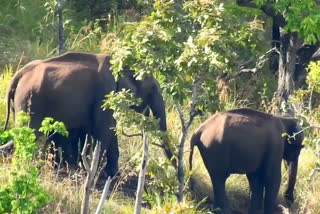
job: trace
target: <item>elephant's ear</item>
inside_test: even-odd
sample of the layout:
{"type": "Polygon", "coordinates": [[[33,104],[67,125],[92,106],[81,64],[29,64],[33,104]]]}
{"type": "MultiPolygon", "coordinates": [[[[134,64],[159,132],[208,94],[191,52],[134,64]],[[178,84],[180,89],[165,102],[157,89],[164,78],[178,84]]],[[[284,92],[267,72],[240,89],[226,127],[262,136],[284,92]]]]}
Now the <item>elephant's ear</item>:
{"type": "Polygon", "coordinates": [[[124,74],[123,76],[119,77],[119,79],[117,85],[117,91],[121,91],[123,89],[130,89],[130,91],[136,95],[137,95],[138,92],[136,84],[136,80],[130,75],[128,75],[124,74]]]}

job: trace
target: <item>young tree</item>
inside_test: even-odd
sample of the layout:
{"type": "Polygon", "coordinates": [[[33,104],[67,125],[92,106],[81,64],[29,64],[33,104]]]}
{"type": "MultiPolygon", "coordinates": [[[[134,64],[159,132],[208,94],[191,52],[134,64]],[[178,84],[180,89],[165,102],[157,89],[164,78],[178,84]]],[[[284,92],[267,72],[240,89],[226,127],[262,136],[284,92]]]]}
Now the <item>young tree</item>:
{"type": "MultiPolygon", "coordinates": [[[[154,142],[154,139],[158,139],[163,134],[158,128],[158,121],[151,117],[147,117],[134,111],[131,107],[134,106],[138,106],[142,101],[135,99],[134,94],[129,91],[122,90],[122,91],[115,93],[112,92],[105,97],[107,98],[103,107],[112,109],[114,111],[113,115],[117,121],[116,130],[116,134],[123,134],[123,128],[128,127],[132,128],[136,127],[137,129],[143,131],[139,134],[135,134],[143,137],[143,152],[141,160],[140,169],[138,180],[138,184],[136,194],[136,200],[135,205],[134,214],[140,214],[142,205],[142,195],[144,187],[147,164],[149,153],[149,140],[154,142]]],[[[146,111],[147,109],[143,110],[146,111]]]]}
{"type": "Polygon", "coordinates": [[[289,96],[293,94],[297,80],[296,75],[305,75],[305,69],[311,60],[316,58],[315,52],[320,49],[320,18],[319,13],[320,9],[320,5],[318,1],[310,0],[306,0],[302,1],[298,0],[280,0],[276,1],[270,0],[237,0],[238,5],[253,8],[258,8],[273,20],[273,38],[278,45],[278,86],[276,94],[277,100],[279,107],[283,102],[287,102],[289,96]]]}
{"type": "Polygon", "coordinates": [[[152,74],[157,77],[164,92],[173,99],[181,121],[181,133],[178,145],[178,168],[177,175],[180,183],[179,187],[178,202],[183,200],[184,175],[183,170],[183,150],[188,128],[192,122],[193,118],[203,110],[215,111],[219,108],[216,90],[217,88],[216,78],[225,73],[237,72],[241,71],[235,68],[242,67],[242,61],[240,56],[256,56],[257,48],[254,37],[256,31],[247,21],[239,24],[229,17],[236,9],[233,5],[227,9],[217,1],[195,1],[187,0],[182,3],[168,0],[155,0],[154,5],[154,11],[140,22],[127,24],[119,37],[109,35],[106,46],[113,57],[112,63],[115,75],[122,70],[124,65],[129,65],[131,69],[135,70],[137,79],[152,74]],[[184,103],[192,98],[190,109],[186,109],[190,116],[187,122],[185,118],[184,103]],[[233,29],[224,27],[232,25],[233,29]]]}

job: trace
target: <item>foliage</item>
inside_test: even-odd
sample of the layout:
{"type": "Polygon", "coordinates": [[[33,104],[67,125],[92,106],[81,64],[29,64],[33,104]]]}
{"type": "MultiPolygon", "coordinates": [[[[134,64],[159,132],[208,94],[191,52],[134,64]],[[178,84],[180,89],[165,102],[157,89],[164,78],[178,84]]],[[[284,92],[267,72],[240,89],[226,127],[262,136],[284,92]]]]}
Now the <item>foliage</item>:
{"type": "MultiPolygon", "coordinates": [[[[141,102],[141,99],[135,99],[134,94],[129,92],[129,90],[123,90],[116,93],[112,92],[106,96],[105,104],[103,106],[104,108],[108,108],[114,111],[113,115],[117,122],[116,129],[117,136],[118,135],[122,134],[124,128],[129,126],[131,130],[139,130],[146,134],[150,137],[152,143],[161,140],[159,139],[165,135],[159,129],[159,122],[152,117],[147,117],[134,111],[134,106],[138,106],[141,102]]],[[[151,156],[149,161],[146,175],[152,180],[147,184],[147,190],[142,196],[152,204],[150,205],[156,205],[154,198],[158,198],[158,200],[163,201],[159,198],[166,197],[170,197],[175,194],[177,183],[175,175],[175,170],[169,160],[164,160],[161,158],[151,156]]]]}
{"type": "Polygon", "coordinates": [[[305,144],[312,148],[316,156],[315,165],[316,167],[320,167],[320,145],[319,132],[317,129],[320,127],[315,124],[318,124],[320,120],[320,110],[319,106],[315,107],[313,102],[319,103],[319,99],[313,94],[320,92],[320,86],[319,82],[320,72],[320,61],[315,62],[310,62],[307,71],[308,71],[306,81],[308,85],[308,89],[299,89],[295,94],[290,100],[296,108],[298,112],[298,116],[300,116],[304,123],[303,125],[307,128],[317,128],[313,130],[305,130],[305,137],[304,144],[305,144]]]}
{"type": "MultiPolygon", "coordinates": [[[[34,213],[42,207],[49,201],[50,197],[39,184],[38,171],[37,167],[33,163],[33,159],[37,146],[35,142],[36,137],[33,130],[26,126],[30,120],[30,116],[23,112],[19,112],[16,122],[18,128],[14,128],[8,131],[0,131],[0,140],[14,140],[15,149],[12,161],[13,170],[10,172],[9,181],[6,185],[0,185],[0,213],[15,213],[28,214],[34,213]]],[[[48,133],[51,131],[55,131],[65,135],[66,131],[63,124],[59,123],[53,123],[57,126],[53,127],[59,129],[51,129],[54,128],[48,124],[53,121],[50,119],[45,119],[43,124],[47,126],[40,127],[44,133],[48,133]]]]}
{"type": "Polygon", "coordinates": [[[75,9],[75,11],[77,11],[78,16],[91,20],[92,20],[103,17],[115,15],[118,11],[129,10],[136,10],[142,12],[143,12],[148,9],[149,6],[152,1],[153,0],[135,0],[131,1],[121,0],[112,0],[108,1],[100,0],[77,0],[79,1],[66,0],[71,3],[71,7],[75,9]]]}
{"type": "Polygon", "coordinates": [[[151,180],[147,183],[143,197],[152,207],[159,207],[168,199],[172,197],[174,198],[177,191],[178,182],[176,176],[176,172],[172,165],[168,160],[161,157],[155,156],[154,158],[152,155],[148,164],[148,170],[146,174],[151,180]]]}
{"type": "Polygon", "coordinates": [[[152,137],[157,138],[163,135],[159,129],[159,122],[152,117],[147,117],[134,111],[134,106],[138,106],[141,102],[141,99],[136,99],[133,93],[128,90],[123,90],[115,93],[113,91],[106,95],[106,99],[102,107],[105,109],[108,108],[114,111],[113,114],[114,117],[117,122],[117,126],[113,128],[115,128],[118,135],[122,134],[123,130],[123,127],[130,127],[131,129],[142,130],[146,133],[150,133],[152,137]]]}
{"type": "MultiPolygon", "coordinates": [[[[12,76],[12,66],[5,66],[5,67],[2,74],[0,70],[0,78],[0,127],[4,127],[3,126],[5,120],[6,110],[6,91],[10,82],[10,80],[12,76]]],[[[1,140],[0,143],[1,145],[1,140]]]]}
{"type": "Polygon", "coordinates": [[[22,1],[18,0],[10,0],[12,1],[1,0],[0,3],[2,6],[0,14],[0,23],[6,28],[8,33],[14,33],[21,34],[25,36],[29,36],[34,37],[40,32],[37,31],[38,25],[44,15],[45,11],[43,9],[43,1],[39,0],[26,0],[22,1]]]}
{"type": "Polygon", "coordinates": [[[185,203],[177,203],[175,198],[171,196],[171,197],[166,198],[162,204],[154,207],[150,212],[150,214],[169,214],[173,213],[178,214],[193,214],[212,213],[209,211],[204,210],[206,209],[199,209],[198,206],[203,202],[201,201],[195,205],[194,204],[189,202],[189,201],[185,203]]]}
{"type": "Polygon", "coordinates": [[[316,61],[318,62],[310,62],[309,66],[308,67],[308,72],[309,70],[307,77],[306,82],[308,85],[310,90],[313,91],[313,90],[319,93],[320,93],[320,61],[316,61]]]}
{"type": "Polygon", "coordinates": [[[62,135],[63,136],[68,137],[68,131],[67,131],[65,126],[63,122],[56,121],[55,122],[53,118],[47,117],[42,121],[40,129],[38,130],[41,132],[46,136],[50,135],[49,134],[49,133],[53,133],[51,135],[58,133],[62,135]]]}
{"type": "MultiPolygon", "coordinates": [[[[114,75],[116,76],[120,74],[124,66],[127,65],[134,70],[136,79],[141,79],[147,75],[154,74],[160,82],[164,92],[172,97],[176,105],[183,105],[184,102],[192,97],[192,111],[203,110],[215,111],[218,107],[218,99],[212,99],[217,93],[217,87],[216,78],[224,73],[231,72],[233,68],[239,66],[234,59],[238,47],[248,46],[252,47],[250,54],[255,53],[256,49],[255,45],[250,45],[254,30],[248,32],[250,25],[246,22],[247,28],[243,25],[233,26],[240,31],[230,31],[224,30],[223,26],[227,24],[231,24],[230,20],[221,18],[227,16],[224,5],[216,1],[186,1],[182,4],[179,2],[168,0],[156,0],[153,5],[154,9],[149,16],[144,17],[142,21],[126,25],[119,38],[112,40],[118,45],[111,45],[112,50],[110,51],[113,57],[111,61],[114,75]],[[195,87],[199,92],[194,96],[195,87]]],[[[180,139],[179,146],[178,159],[179,201],[183,199],[182,197],[184,176],[182,163],[184,144],[186,138],[187,130],[190,124],[184,122],[183,113],[179,108],[179,114],[183,123],[183,132],[180,139]]],[[[192,121],[194,112],[192,112],[189,121],[192,121]]]]}
{"type": "Polygon", "coordinates": [[[200,78],[201,83],[199,89],[201,92],[197,98],[200,107],[214,111],[217,107],[217,101],[216,97],[211,97],[217,93],[216,78],[223,73],[230,72],[239,66],[239,56],[246,54],[254,57],[258,51],[254,34],[262,28],[253,28],[252,23],[246,22],[239,24],[227,18],[237,8],[232,6],[226,7],[217,1],[187,1],[182,5],[173,1],[165,0],[156,0],[154,3],[154,11],[148,16],[144,17],[142,21],[134,23],[127,24],[118,39],[113,38],[113,42],[117,44],[112,46],[109,52],[114,56],[112,61],[113,69],[116,74],[121,71],[124,65],[129,65],[131,69],[135,70],[137,79],[141,79],[145,75],[152,73],[158,78],[165,93],[170,94],[173,99],[182,103],[187,98],[191,96],[192,81],[200,78]],[[233,30],[225,30],[225,25],[233,25],[233,30]],[[248,50],[247,54],[242,50],[248,50]],[[250,49],[243,47],[251,47],[250,49]]]}
{"type": "Polygon", "coordinates": [[[319,2],[312,0],[303,0],[305,1],[297,0],[281,0],[277,1],[261,0],[255,0],[256,3],[260,5],[267,3],[272,5],[272,7],[276,9],[277,12],[283,15],[287,23],[284,29],[290,32],[296,32],[303,38],[304,38],[307,43],[315,43],[320,40],[320,16],[319,12],[320,10],[320,6],[319,2]]]}

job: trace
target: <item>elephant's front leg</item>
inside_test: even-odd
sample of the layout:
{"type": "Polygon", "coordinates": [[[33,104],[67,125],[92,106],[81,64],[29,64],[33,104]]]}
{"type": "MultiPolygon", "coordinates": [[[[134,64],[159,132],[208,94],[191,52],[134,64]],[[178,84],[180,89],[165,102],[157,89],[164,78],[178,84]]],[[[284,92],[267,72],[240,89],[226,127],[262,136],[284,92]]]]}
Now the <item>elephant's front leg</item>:
{"type": "Polygon", "coordinates": [[[280,186],[281,178],[281,164],[280,162],[277,166],[273,166],[272,170],[269,171],[264,178],[265,180],[265,194],[264,209],[264,213],[268,214],[272,214],[274,210],[276,207],[276,203],[279,190],[280,186]]]}
{"type": "Polygon", "coordinates": [[[118,163],[119,153],[117,137],[116,138],[115,133],[112,133],[115,135],[110,138],[109,144],[107,148],[107,152],[106,154],[107,160],[106,173],[110,176],[112,177],[115,176],[118,171],[118,163]]]}
{"type": "Polygon", "coordinates": [[[221,209],[216,213],[223,214],[231,214],[231,209],[230,209],[227,197],[226,198],[225,184],[227,177],[228,176],[219,176],[215,175],[214,177],[214,173],[210,173],[210,176],[212,181],[214,196],[215,207],[219,209],[221,209]]]}
{"type": "Polygon", "coordinates": [[[104,111],[98,109],[96,113],[98,114],[95,117],[95,124],[93,130],[93,137],[95,141],[97,141],[101,142],[101,152],[100,159],[103,160],[106,156],[107,162],[107,164],[104,170],[107,174],[107,176],[111,176],[112,177],[117,173],[118,169],[118,162],[119,154],[118,143],[116,134],[112,128],[114,128],[116,124],[114,119],[113,117],[113,113],[111,110],[107,109],[104,111]]]}
{"type": "Polygon", "coordinates": [[[297,160],[291,161],[285,161],[285,165],[287,170],[288,170],[288,181],[286,190],[284,195],[287,200],[292,203],[294,202],[294,194],[293,194],[296,181],[298,166],[298,158],[297,160]]]}
{"type": "Polygon", "coordinates": [[[263,198],[263,194],[264,186],[262,179],[258,172],[254,173],[246,174],[249,182],[250,188],[250,199],[251,199],[249,208],[248,213],[249,214],[256,214],[258,209],[259,210],[262,209],[263,198]]]}

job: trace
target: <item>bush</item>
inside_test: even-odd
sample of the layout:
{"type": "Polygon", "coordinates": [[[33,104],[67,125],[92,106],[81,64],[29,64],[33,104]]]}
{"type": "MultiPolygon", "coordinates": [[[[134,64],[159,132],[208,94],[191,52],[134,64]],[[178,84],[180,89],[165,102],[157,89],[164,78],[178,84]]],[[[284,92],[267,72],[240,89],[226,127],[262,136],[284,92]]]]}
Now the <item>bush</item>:
{"type": "MultiPolygon", "coordinates": [[[[49,195],[40,186],[40,182],[38,176],[39,172],[33,159],[37,150],[37,146],[35,142],[36,138],[33,130],[25,125],[30,121],[30,116],[23,112],[19,112],[16,123],[20,128],[14,128],[8,131],[0,131],[0,140],[13,140],[15,144],[15,149],[12,161],[12,170],[10,174],[8,183],[0,186],[0,213],[13,213],[30,214],[35,212],[46,204],[50,199],[49,195]]],[[[46,118],[43,123],[41,129],[44,133],[48,133],[50,131],[54,131],[64,134],[66,133],[64,125],[58,122],[53,123],[54,120],[46,118]],[[53,127],[58,127],[58,129],[54,130],[53,127]]]]}

